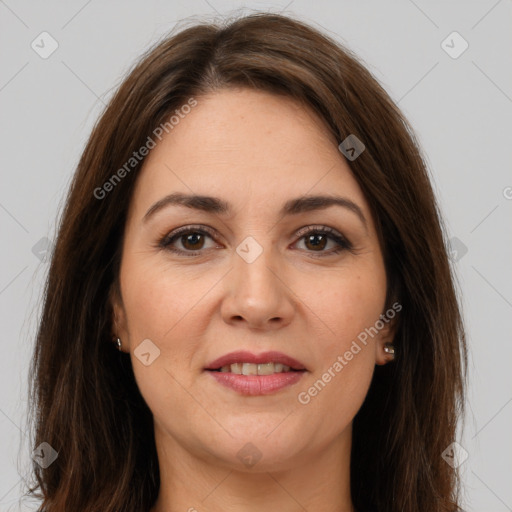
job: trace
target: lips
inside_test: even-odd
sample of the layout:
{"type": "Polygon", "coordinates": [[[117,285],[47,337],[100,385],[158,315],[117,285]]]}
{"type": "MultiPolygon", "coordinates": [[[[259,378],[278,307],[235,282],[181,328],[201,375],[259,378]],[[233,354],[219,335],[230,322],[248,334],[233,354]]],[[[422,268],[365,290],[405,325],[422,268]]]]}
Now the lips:
{"type": "Polygon", "coordinates": [[[244,366],[253,368],[253,365],[259,365],[263,366],[272,363],[282,370],[288,370],[286,367],[291,371],[303,371],[308,369],[299,361],[283,353],[275,351],[270,351],[256,354],[246,351],[235,351],[227,354],[212,361],[205,369],[211,371],[220,371],[224,367],[228,367],[232,365],[244,366]]]}
{"type": "Polygon", "coordinates": [[[237,351],[225,355],[213,361],[205,368],[205,372],[213,377],[216,382],[240,395],[250,396],[267,395],[279,392],[299,382],[308,371],[301,362],[283,353],[273,351],[256,354],[246,351],[237,351]]]}

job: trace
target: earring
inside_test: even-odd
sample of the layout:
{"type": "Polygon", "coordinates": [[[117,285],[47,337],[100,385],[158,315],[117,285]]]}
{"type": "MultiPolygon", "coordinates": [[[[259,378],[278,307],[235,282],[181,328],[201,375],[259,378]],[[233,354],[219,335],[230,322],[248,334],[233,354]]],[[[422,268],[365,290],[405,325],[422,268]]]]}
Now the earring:
{"type": "Polygon", "coordinates": [[[385,343],[384,348],[384,352],[390,356],[393,360],[395,356],[395,349],[393,344],[391,343],[385,343]]]}
{"type": "Polygon", "coordinates": [[[119,337],[115,340],[115,344],[116,343],[118,350],[120,350],[121,352],[122,343],[119,337]]]}

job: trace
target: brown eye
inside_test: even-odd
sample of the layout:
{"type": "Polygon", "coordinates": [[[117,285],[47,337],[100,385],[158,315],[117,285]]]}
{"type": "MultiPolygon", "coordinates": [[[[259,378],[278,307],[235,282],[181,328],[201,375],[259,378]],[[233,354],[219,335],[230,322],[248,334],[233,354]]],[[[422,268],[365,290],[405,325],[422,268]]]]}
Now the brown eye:
{"type": "Polygon", "coordinates": [[[312,234],[314,235],[309,235],[305,237],[305,244],[308,249],[317,250],[322,250],[326,247],[328,237],[324,234],[312,234]]]}
{"type": "Polygon", "coordinates": [[[159,242],[159,246],[165,249],[178,254],[192,256],[204,253],[204,252],[215,247],[213,231],[210,235],[206,227],[185,227],[174,231],[167,235],[159,242]],[[210,245],[206,244],[210,238],[210,245]]]}
{"type": "Polygon", "coordinates": [[[311,226],[299,230],[296,234],[299,238],[298,242],[302,249],[312,256],[319,257],[333,255],[337,254],[343,251],[352,249],[352,244],[339,232],[327,226],[311,226]]]}
{"type": "Polygon", "coordinates": [[[184,235],[180,237],[182,245],[185,249],[194,250],[202,249],[204,245],[204,234],[194,232],[194,233],[184,235]]]}
{"type": "MultiPolygon", "coordinates": [[[[182,256],[198,256],[205,253],[209,249],[222,248],[215,244],[215,233],[205,226],[198,227],[190,226],[181,228],[172,232],[161,239],[158,245],[160,247],[182,256]],[[207,239],[210,239],[212,245],[207,246],[207,239]]],[[[303,249],[312,256],[327,256],[337,254],[345,250],[352,250],[352,245],[345,237],[335,230],[325,226],[320,227],[310,227],[301,230],[295,235],[299,237],[299,242],[304,244],[303,249]]]]}

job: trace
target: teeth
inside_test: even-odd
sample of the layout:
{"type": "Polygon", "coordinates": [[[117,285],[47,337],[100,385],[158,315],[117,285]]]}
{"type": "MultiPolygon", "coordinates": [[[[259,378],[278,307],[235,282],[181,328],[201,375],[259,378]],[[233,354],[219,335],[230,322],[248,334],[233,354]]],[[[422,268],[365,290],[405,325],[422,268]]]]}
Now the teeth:
{"type": "Polygon", "coordinates": [[[234,374],[253,375],[270,375],[275,373],[290,372],[290,366],[279,363],[268,362],[270,363],[252,364],[254,363],[234,363],[230,365],[223,366],[220,370],[220,372],[230,372],[234,374]]]}
{"type": "Polygon", "coordinates": [[[257,375],[258,373],[258,365],[249,363],[243,363],[242,366],[242,374],[247,376],[248,375],[257,375]]]}
{"type": "Polygon", "coordinates": [[[257,366],[257,371],[258,375],[270,375],[274,373],[275,371],[275,367],[274,363],[269,362],[271,363],[267,363],[259,364],[257,366]]]}
{"type": "Polygon", "coordinates": [[[241,363],[237,363],[224,367],[228,369],[227,371],[231,371],[231,373],[240,374],[242,374],[242,364],[241,363]]]}

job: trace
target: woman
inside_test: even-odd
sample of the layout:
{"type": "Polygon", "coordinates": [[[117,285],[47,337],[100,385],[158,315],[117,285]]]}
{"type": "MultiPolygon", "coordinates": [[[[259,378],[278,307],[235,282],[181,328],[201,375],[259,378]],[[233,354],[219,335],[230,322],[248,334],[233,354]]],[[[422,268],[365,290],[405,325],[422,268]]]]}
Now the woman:
{"type": "Polygon", "coordinates": [[[34,472],[44,511],[225,511],[230,510],[430,512],[459,510],[459,474],[441,455],[455,439],[457,422],[464,412],[466,353],[464,332],[443,237],[443,227],[422,156],[410,127],[383,89],[349,51],[301,22],[279,15],[262,13],[244,17],[222,27],[200,23],[170,37],[149,51],[124,81],[96,125],[80,161],[67,200],[51,264],[33,362],[34,447],[44,463],[34,457],[34,472]]]}

